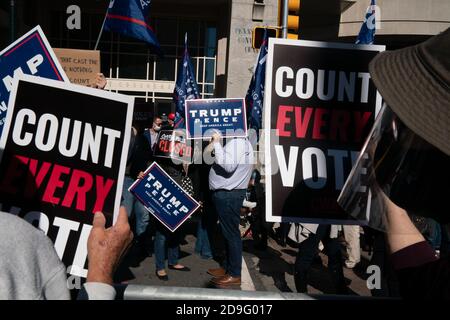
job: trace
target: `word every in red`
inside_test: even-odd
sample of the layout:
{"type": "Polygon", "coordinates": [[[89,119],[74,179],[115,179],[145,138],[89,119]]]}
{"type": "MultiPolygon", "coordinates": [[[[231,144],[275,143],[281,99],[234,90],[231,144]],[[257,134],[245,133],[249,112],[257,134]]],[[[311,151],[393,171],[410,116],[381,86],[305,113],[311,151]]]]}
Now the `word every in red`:
{"type": "Polygon", "coordinates": [[[102,211],[107,197],[116,181],[112,179],[107,178],[97,175],[93,175],[84,171],[52,163],[29,158],[24,156],[14,155],[8,165],[5,175],[0,182],[0,192],[11,195],[16,195],[22,192],[25,199],[32,199],[38,190],[43,191],[41,201],[52,204],[74,209],[85,212],[86,211],[94,213],[98,211],[102,211]],[[87,199],[95,196],[94,205],[87,209],[87,199]],[[47,179],[47,183],[43,182],[47,179]]]}
{"type": "Polygon", "coordinates": [[[330,109],[296,106],[280,105],[278,109],[276,128],[280,137],[286,137],[307,138],[308,132],[312,132],[310,138],[317,140],[327,140],[345,142],[361,142],[364,137],[365,131],[373,112],[365,111],[354,111],[335,109],[330,109]],[[354,130],[350,130],[353,126],[354,130]]]}

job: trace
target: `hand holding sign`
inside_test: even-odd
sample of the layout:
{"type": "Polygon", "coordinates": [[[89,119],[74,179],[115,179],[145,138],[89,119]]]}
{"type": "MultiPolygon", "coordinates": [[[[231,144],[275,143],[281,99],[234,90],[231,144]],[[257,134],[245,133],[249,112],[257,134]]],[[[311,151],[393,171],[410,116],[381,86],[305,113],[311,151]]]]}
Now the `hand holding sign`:
{"type": "Polygon", "coordinates": [[[92,87],[94,88],[103,89],[106,87],[107,83],[107,81],[103,73],[97,73],[97,75],[95,79],[94,83],[92,87]]]}
{"type": "Polygon", "coordinates": [[[222,138],[222,134],[221,136],[220,132],[216,132],[212,134],[211,140],[211,144],[213,144],[217,142],[220,142],[222,138]]]}
{"type": "Polygon", "coordinates": [[[102,212],[97,212],[94,216],[92,229],[88,239],[88,255],[89,265],[88,269],[87,282],[99,282],[113,284],[112,276],[121,259],[130,246],[134,234],[131,232],[126,209],[121,207],[117,221],[115,225],[109,228],[105,229],[106,219],[102,212]]]}
{"type": "Polygon", "coordinates": [[[141,171],[140,171],[137,178],[139,179],[143,179],[145,175],[145,173],[141,171]]]}

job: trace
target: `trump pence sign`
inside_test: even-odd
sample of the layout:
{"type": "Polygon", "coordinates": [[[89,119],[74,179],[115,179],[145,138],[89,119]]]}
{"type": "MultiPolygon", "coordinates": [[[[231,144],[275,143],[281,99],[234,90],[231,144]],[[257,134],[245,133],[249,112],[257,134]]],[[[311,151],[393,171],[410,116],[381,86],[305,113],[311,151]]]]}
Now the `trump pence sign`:
{"type": "Polygon", "coordinates": [[[229,99],[200,99],[186,100],[185,114],[187,137],[189,139],[199,139],[211,137],[214,132],[220,132],[223,137],[247,137],[247,131],[245,99],[241,98],[231,98],[229,99]]]}
{"type": "Polygon", "coordinates": [[[136,180],[128,190],[143,204],[146,209],[171,231],[174,232],[184,222],[200,207],[199,203],[182,189],[180,185],[175,182],[156,162],[153,162],[145,172],[144,178],[136,180]]]}
{"type": "Polygon", "coordinates": [[[16,41],[0,52],[0,136],[3,128],[7,111],[8,101],[12,88],[13,78],[20,74],[27,74],[56,80],[70,82],[63,70],[56,56],[52,50],[41,28],[37,26],[31,30],[16,41]]]}

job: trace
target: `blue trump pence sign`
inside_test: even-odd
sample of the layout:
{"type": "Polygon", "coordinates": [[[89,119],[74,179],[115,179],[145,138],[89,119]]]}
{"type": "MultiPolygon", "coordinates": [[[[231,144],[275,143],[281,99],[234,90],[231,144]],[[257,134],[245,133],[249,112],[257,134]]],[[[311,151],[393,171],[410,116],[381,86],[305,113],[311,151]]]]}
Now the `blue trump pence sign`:
{"type": "Polygon", "coordinates": [[[198,139],[211,137],[214,132],[219,131],[223,137],[247,137],[247,125],[246,116],[245,99],[241,98],[232,98],[230,99],[200,99],[186,100],[186,125],[187,139],[198,139]]]}
{"type": "Polygon", "coordinates": [[[13,82],[13,78],[19,74],[27,74],[57,80],[69,82],[69,81],[57,59],[40,27],[38,25],[23,36],[0,52],[0,136],[3,129],[7,111],[9,97],[11,92],[13,82]]]}
{"type": "Polygon", "coordinates": [[[173,232],[199,208],[200,204],[188,194],[154,161],[145,172],[144,178],[135,181],[129,190],[145,207],[153,215],[172,232],[173,232]]]}

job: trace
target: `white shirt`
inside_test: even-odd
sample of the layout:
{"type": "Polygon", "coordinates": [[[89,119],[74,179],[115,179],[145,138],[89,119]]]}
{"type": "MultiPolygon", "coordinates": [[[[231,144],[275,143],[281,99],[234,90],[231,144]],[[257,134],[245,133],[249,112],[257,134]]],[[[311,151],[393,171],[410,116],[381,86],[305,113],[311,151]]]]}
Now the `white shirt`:
{"type": "Polygon", "coordinates": [[[216,190],[223,189],[227,190],[242,189],[247,189],[250,178],[253,170],[254,160],[253,147],[247,139],[243,138],[232,138],[224,147],[218,142],[214,143],[215,158],[215,162],[212,167],[209,174],[209,184],[210,190],[216,190]]]}
{"type": "Polygon", "coordinates": [[[158,132],[152,131],[154,130],[148,130],[150,131],[151,143],[151,149],[153,150],[154,147],[157,141],[156,141],[158,136],[158,132]]]}

